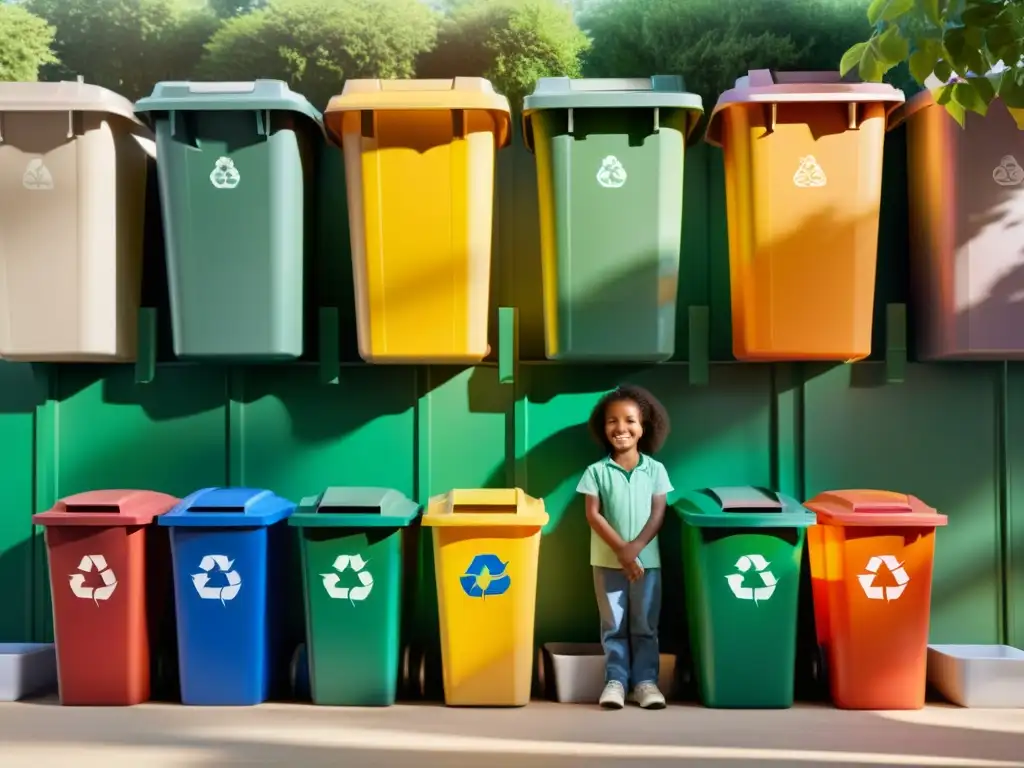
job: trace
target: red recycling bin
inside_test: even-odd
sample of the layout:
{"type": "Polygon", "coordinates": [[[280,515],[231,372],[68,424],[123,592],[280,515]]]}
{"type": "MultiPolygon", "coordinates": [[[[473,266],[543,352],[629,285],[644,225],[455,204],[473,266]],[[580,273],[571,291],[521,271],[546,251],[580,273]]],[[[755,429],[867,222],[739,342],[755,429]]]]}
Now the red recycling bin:
{"type": "Polygon", "coordinates": [[[50,510],[33,516],[33,522],[44,527],[48,554],[60,699],[63,705],[134,705],[150,698],[150,636],[148,611],[152,586],[147,581],[147,561],[154,559],[150,538],[161,533],[149,529],[154,519],[180,502],[177,498],[157,492],[133,490],[101,490],[65,497],[50,510]]]}

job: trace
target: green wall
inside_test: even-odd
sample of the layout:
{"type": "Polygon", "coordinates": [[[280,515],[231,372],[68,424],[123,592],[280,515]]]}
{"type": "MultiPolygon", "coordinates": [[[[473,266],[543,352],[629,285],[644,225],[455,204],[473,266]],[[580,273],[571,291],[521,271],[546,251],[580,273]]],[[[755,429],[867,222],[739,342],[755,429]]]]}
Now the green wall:
{"type": "MultiPolygon", "coordinates": [[[[895,133],[887,146],[876,316],[876,358],[856,365],[749,365],[731,361],[722,157],[700,143],[687,154],[684,254],[679,301],[679,360],[651,367],[564,365],[543,361],[535,181],[531,157],[517,144],[500,155],[493,306],[518,306],[522,363],[512,384],[501,383],[493,361],[473,368],[365,366],[355,359],[350,275],[341,207],[344,203],[338,156],[327,155],[322,164],[322,225],[310,271],[308,349],[317,350],[317,306],[342,307],[341,374],[337,384],[322,384],[314,359],[286,366],[224,368],[175,363],[170,357],[161,240],[150,229],[145,295],[160,315],[160,362],[153,383],[136,385],[132,366],[39,366],[0,364],[0,582],[8,586],[0,616],[0,641],[48,638],[51,632],[44,546],[29,517],[64,495],[103,487],[141,487],[183,495],[199,487],[226,484],[268,487],[295,500],[333,484],[388,485],[421,500],[454,487],[519,485],[546,500],[551,517],[541,554],[536,640],[595,641],[598,627],[588,564],[588,530],[575,486],[580,473],[597,455],[583,424],[599,394],[623,380],[643,384],[664,400],[675,428],[661,456],[677,489],[738,484],[769,485],[802,498],[833,488],[874,487],[914,493],[950,516],[950,525],[938,535],[932,634],[933,641],[1024,643],[1024,364],[908,364],[903,383],[885,383],[885,304],[907,301],[904,149],[902,133],[895,133]],[[709,305],[711,365],[708,385],[690,385],[686,357],[688,305],[709,305]]],[[[409,639],[419,648],[436,640],[436,606],[428,541],[424,536],[412,585],[409,639]]],[[[663,642],[668,649],[685,649],[680,590],[670,586],[665,595],[663,642]]],[[[679,585],[678,558],[667,557],[666,577],[679,585]]],[[[678,540],[678,524],[669,519],[662,547],[678,540]]]]}

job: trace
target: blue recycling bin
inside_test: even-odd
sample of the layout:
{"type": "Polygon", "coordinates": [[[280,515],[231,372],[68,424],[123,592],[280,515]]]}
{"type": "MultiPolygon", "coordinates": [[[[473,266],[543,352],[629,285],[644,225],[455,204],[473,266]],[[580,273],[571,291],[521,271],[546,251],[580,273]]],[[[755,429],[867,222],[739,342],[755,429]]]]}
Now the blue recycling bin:
{"type": "Polygon", "coordinates": [[[196,491],[160,518],[160,525],[169,527],[174,576],[182,704],[191,705],[234,706],[256,705],[270,698],[276,663],[284,642],[282,622],[289,580],[287,570],[289,528],[283,524],[295,509],[295,504],[266,490],[242,488],[210,488],[196,491]]]}

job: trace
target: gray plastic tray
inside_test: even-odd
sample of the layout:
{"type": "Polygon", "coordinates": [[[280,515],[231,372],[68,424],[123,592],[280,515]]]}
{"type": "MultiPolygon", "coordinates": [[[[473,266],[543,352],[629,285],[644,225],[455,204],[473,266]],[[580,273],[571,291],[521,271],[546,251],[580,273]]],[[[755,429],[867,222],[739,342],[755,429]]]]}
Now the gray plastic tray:
{"type": "Polygon", "coordinates": [[[10,702],[31,696],[41,696],[57,691],[57,678],[55,648],[53,644],[30,643],[0,643],[0,701],[10,702]]]}
{"type": "MultiPolygon", "coordinates": [[[[605,679],[605,659],[601,644],[547,643],[543,649],[550,657],[555,679],[556,699],[562,703],[575,703],[596,704],[604,687],[605,679]]],[[[667,654],[660,654],[659,687],[666,697],[673,696],[676,656],[667,654]]]]}
{"type": "Polygon", "coordinates": [[[953,703],[963,707],[984,708],[1024,708],[1024,650],[1004,645],[928,645],[928,680],[946,698],[953,703]]]}

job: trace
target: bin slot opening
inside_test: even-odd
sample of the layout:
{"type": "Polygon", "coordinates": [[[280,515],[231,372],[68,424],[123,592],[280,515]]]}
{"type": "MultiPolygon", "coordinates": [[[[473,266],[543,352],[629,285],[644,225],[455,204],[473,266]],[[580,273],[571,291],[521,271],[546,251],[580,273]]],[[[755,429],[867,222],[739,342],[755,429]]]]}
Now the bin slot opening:
{"type": "Polygon", "coordinates": [[[877,514],[910,513],[913,511],[908,505],[904,505],[881,502],[859,502],[855,504],[854,508],[857,513],[877,514]]]}
{"type": "Polygon", "coordinates": [[[782,72],[774,70],[769,70],[774,85],[822,84],[838,84],[844,81],[838,71],[816,71],[806,72],[792,71],[782,72]]]}
{"type": "Polygon", "coordinates": [[[122,510],[118,504],[67,504],[66,508],[69,513],[88,513],[117,514],[122,510]]]}
{"type": "Polygon", "coordinates": [[[246,511],[245,505],[225,505],[221,506],[207,505],[197,505],[188,508],[190,513],[236,513],[240,514],[246,511]]]}
{"type": "Polygon", "coordinates": [[[575,92],[643,92],[652,90],[652,84],[650,78],[616,78],[608,79],[597,78],[593,79],[570,80],[570,89],[575,92]]]}
{"type": "Polygon", "coordinates": [[[783,505],[772,492],[754,488],[736,489],[721,488],[716,490],[711,488],[707,492],[710,497],[715,500],[722,510],[730,513],[743,514],[781,513],[783,505]]]}
{"type": "Polygon", "coordinates": [[[317,513],[334,514],[373,515],[381,514],[382,510],[379,505],[373,506],[356,506],[336,505],[328,503],[317,505],[317,513]]]}
{"type": "Polygon", "coordinates": [[[190,93],[251,93],[255,91],[256,82],[235,82],[226,81],[222,82],[189,82],[188,89],[190,93]]]}
{"type": "Polygon", "coordinates": [[[517,512],[518,508],[516,504],[497,504],[493,505],[489,504],[472,504],[462,505],[456,504],[453,511],[458,514],[513,514],[517,512]]]}

